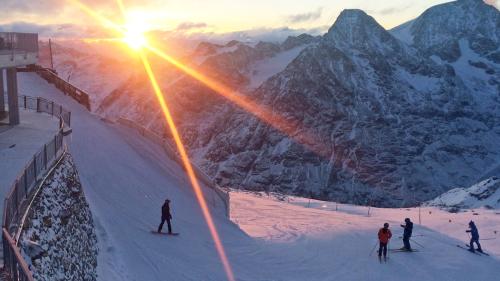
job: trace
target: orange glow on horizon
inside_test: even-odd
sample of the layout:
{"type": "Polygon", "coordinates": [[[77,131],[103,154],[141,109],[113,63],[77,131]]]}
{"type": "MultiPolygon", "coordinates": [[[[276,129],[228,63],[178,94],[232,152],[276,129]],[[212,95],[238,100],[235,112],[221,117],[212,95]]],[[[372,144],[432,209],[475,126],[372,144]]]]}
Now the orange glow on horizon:
{"type": "MultiPolygon", "coordinates": [[[[245,96],[187,66],[177,60],[149,42],[141,47],[150,51],[202,83],[216,93],[224,97],[234,103],[241,108],[252,114],[271,126],[284,133],[291,138],[311,151],[323,157],[329,157],[330,148],[324,145],[322,141],[316,137],[303,127],[293,124],[277,114],[273,114],[273,110],[254,102],[245,96]],[[298,135],[296,132],[300,132],[298,135]]],[[[104,25],[113,29],[121,35],[126,36],[124,29],[118,25],[100,15],[77,0],[67,0],[77,4],[80,8],[91,16],[101,21],[104,25]]]]}
{"type": "Polygon", "coordinates": [[[140,56],[154,91],[163,112],[165,118],[175,142],[183,163],[199,204],[202,210],[203,215],[206,221],[215,244],[217,251],[222,262],[229,281],[235,281],[233,273],[224,249],[214,223],[197,178],[190,161],[172,117],[170,111],[155,77],[150,64],[145,54],[140,51],[139,54],[140,56]]]}

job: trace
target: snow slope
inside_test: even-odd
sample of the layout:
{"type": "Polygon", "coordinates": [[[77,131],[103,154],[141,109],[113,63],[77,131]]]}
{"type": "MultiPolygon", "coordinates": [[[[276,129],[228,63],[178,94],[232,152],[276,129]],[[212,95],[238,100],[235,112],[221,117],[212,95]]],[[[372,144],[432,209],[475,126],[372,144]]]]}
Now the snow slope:
{"type": "Polygon", "coordinates": [[[232,209],[231,218],[249,235],[269,245],[282,245],[284,249],[282,262],[287,263],[291,260],[299,261],[294,269],[288,272],[293,278],[288,280],[498,280],[500,249],[500,245],[496,239],[500,239],[500,214],[493,210],[476,210],[477,216],[473,215],[472,211],[456,214],[429,207],[421,210],[422,225],[418,225],[418,209],[393,209],[371,208],[369,217],[367,207],[339,204],[296,197],[287,197],[284,201],[261,193],[231,192],[232,209]],[[377,240],[376,236],[378,229],[385,222],[389,222],[393,235],[389,248],[398,248],[402,246],[402,229],[399,225],[407,216],[415,223],[412,247],[420,251],[416,253],[389,253],[389,261],[387,265],[379,265],[374,252],[370,257],[370,252],[377,240]],[[489,240],[481,240],[482,247],[492,255],[488,257],[477,256],[456,247],[457,243],[463,245],[468,238],[465,232],[467,222],[473,219],[478,226],[481,237],[489,240]]]}
{"type": "MultiPolygon", "coordinates": [[[[72,111],[73,134],[70,138],[70,150],[74,158],[96,224],[100,250],[98,262],[99,280],[227,280],[196,201],[181,169],[173,161],[169,160],[160,148],[126,129],[102,120],[86,111],[78,104],[32,73],[20,73],[20,89],[27,93],[36,93],[56,101],[72,111]],[[162,201],[166,197],[172,199],[173,229],[181,233],[178,237],[155,236],[148,232],[157,226],[162,201]]],[[[500,249],[492,243],[484,243],[484,248],[495,255],[489,258],[476,256],[455,247],[464,236],[464,226],[458,223],[470,220],[470,213],[450,214],[431,209],[434,215],[424,225],[429,228],[417,228],[415,232],[427,235],[420,242],[427,244],[419,254],[394,254],[387,265],[380,266],[375,258],[368,256],[378,226],[387,219],[393,226],[405,216],[415,217],[415,211],[375,209],[372,217],[366,217],[355,207],[346,213],[302,207],[307,202],[298,200],[293,205],[244,194],[234,194],[232,215],[239,227],[226,219],[222,205],[209,190],[205,190],[209,203],[213,208],[214,218],[238,281],[351,280],[495,280],[500,272],[499,260],[500,249]],[[449,217],[458,222],[449,225],[441,223],[449,217]]],[[[491,211],[484,211],[477,218],[480,230],[484,235],[500,225],[499,217],[491,211]]]]}
{"type": "Polygon", "coordinates": [[[500,209],[500,179],[497,177],[491,177],[468,188],[456,188],[451,190],[428,202],[427,205],[449,208],[478,208],[483,207],[500,209]]]}

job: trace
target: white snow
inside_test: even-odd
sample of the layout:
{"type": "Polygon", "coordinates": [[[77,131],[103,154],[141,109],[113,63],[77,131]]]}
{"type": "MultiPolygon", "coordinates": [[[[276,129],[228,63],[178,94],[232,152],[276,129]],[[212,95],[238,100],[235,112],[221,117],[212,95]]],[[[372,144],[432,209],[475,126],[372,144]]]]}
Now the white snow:
{"type": "Polygon", "coordinates": [[[472,50],[470,49],[468,40],[462,39],[459,42],[461,57],[455,62],[451,64],[454,68],[456,72],[463,80],[474,94],[480,97],[475,100],[482,101],[482,105],[485,111],[492,110],[497,110],[493,106],[490,98],[498,98],[498,88],[494,85],[490,85],[487,81],[492,78],[498,81],[500,77],[499,73],[500,69],[498,65],[494,64],[483,58],[472,50]],[[496,74],[490,75],[485,72],[485,70],[471,66],[469,62],[482,62],[494,69],[496,74]]]}
{"type": "Polygon", "coordinates": [[[273,57],[263,60],[256,62],[250,69],[250,82],[248,87],[251,89],[256,88],[269,78],[274,75],[284,70],[289,63],[298,56],[300,52],[309,45],[301,45],[303,46],[296,47],[287,51],[282,52],[273,57]]]}
{"type": "Polygon", "coordinates": [[[390,30],[390,33],[397,38],[410,46],[413,42],[413,36],[411,33],[411,29],[413,25],[414,21],[415,20],[411,20],[394,28],[390,30]]]}
{"type": "MultiPolygon", "coordinates": [[[[225,219],[223,205],[209,189],[204,190],[237,280],[241,281],[348,280],[497,280],[500,273],[500,246],[496,240],[483,241],[484,248],[492,257],[479,257],[456,247],[466,241],[465,226],[470,218],[476,221],[483,238],[490,237],[500,226],[500,216],[492,210],[479,210],[476,217],[471,212],[452,214],[433,208],[422,209],[423,226],[416,226],[415,234],[426,235],[414,239],[425,246],[420,253],[400,253],[391,255],[388,265],[380,265],[374,256],[369,256],[370,249],[375,245],[377,229],[385,221],[391,223],[397,240],[401,232],[398,223],[408,216],[417,221],[417,209],[371,209],[370,217],[364,214],[367,208],[341,205],[340,211],[335,211],[335,203],[314,201],[306,209],[307,199],[291,198],[290,204],[245,193],[232,193],[232,217],[238,226],[225,219]]],[[[182,170],[175,162],[168,159],[161,148],[125,128],[102,121],[34,74],[24,73],[19,75],[21,87],[32,85],[23,89],[27,93],[32,92],[57,101],[72,111],[73,133],[70,146],[97,228],[100,252],[98,262],[99,280],[227,280],[197,203],[182,170]],[[149,232],[156,228],[160,218],[160,206],[165,197],[172,199],[173,229],[181,234],[177,237],[154,236],[149,232]]],[[[392,243],[391,248],[400,247],[400,241],[392,243]]]]}
{"type": "Polygon", "coordinates": [[[468,188],[455,188],[428,202],[428,205],[433,206],[443,207],[472,208],[489,207],[499,209],[500,207],[500,179],[496,177],[492,177],[476,184],[468,188]]]}
{"type": "Polygon", "coordinates": [[[279,244],[283,247],[281,260],[275,261],[276,271],[280,273],[275,280],[497,280],[500,269],[499,265],[500,245],[496,239],[500,239],[500,213],[496,210],[487,210],[483,209],[455,214],[430,207],[420,209],[421,226],[418,224],[419,208],[399,209],[389,209],[371,208],[320,201],[290,196],[282,199],[260,193],[241,192],[233,191],[231,195],[231,217],[247,234],[272,248],[279,244]],[[402,246],[400,225],[406,216],[411,218],[414,223],[412,247],[420,251],[416,253],[389,253],[389,262],[385,265],[379,265],[375,254],[369,255],[377,240],[377,232],[384,222],[389,222],[394,235],[388,248],[398,248],[402,246]],[[469,238],[465,232],[469,220],[474,220],[478,226],[482,240],[482,246],[492,257],[479,257],[457,247],[457,244],[464,245],[469,238]]]}

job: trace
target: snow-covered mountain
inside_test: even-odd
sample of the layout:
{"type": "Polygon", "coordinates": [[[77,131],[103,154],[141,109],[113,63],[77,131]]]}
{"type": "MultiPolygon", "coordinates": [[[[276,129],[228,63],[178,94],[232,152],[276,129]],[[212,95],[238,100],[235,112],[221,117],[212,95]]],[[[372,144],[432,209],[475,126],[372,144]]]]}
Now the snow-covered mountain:
{"type": "MultiPolygon", "coordinates": [[[[250,92],[270,77],[280,72],[305,48],[316,43],[319,38],[305,34],[294,37],[289,37],[282,43],[260,42],[253,44],[248,44],[233,40],[224,45],[203,42],[190,54],[183,57],[182,62],[212,78],[223,83],[233,89],[246,93],[250,92]]],[[[169,97],[173,111],[177,113],[179,122],[194,123],[198,126],[207,127],[211,121],[220,121],[212,116],[218,115],[223,118],[225,112],[234,110],[233,106],[227,106],[226,101],[220,98],[210,90],[192,78],[185,76],[176,69],[158,59],[154,64],[160,68],[156,69],[156,74],[160,79],[160,84],[169,97]]],[[[163,125],[163,120],[154,95],[145,95],[144,92],[150,92],[150,84],[146,76],[142,73],[134,76],[119,87],[103,100],[97,112],[111,118],[119,117],[124,115],[149,127],[162,131],[163,125]]]]}
{"type": "MultiPolygon", "coordinates": [[[[281,44],[260,42],[252,45],[235,41],[224,45],[201,43],[183,62],[269,108],[292,125],[284,134],[231,104],[197,81],[158,61],[155,69],[180,131],[194,161],[222,185],[253,190],[269,190],[341,201],[382,206],[398,206],[415,204],[435,197],[453,187],[471,185],[480,180],[482,174],[498,166],[500,161],[500,117],[499,10],[478,0],[463,0],[431,7],[418,18],[390,31],[386,30],[362,10],[344,10],[325,36],[318,37],[306,35],[291,37],[281,44]],[[308,141],[306,146],[299,144],[297,140],[308,141]]],[[[159,132],[166,132],[163,119],[146,77],[139,71],[117,87],[99,103],[98,113],[110,118],[125,116],[159,132]]]]}
{"type": "Polygon", "coordinates": [[[475,184],[468,188],[455,188],[426,203],[426,205],[454,209],[468,209],[484,207],[497,209],[500,208],[500,178],[493,177],[475,184]]]}
{"type": "Polygon", "coordinates": [[[393,29],[392,33],[401,40],[418,48],[428,55],[435,55],[444,60],[451,63],[457,61],[464,53],[460,45],[460,40],[466,40],[469,48],[482,57],[496,63],[500,63],[500,52],[498,49],[500,41],[500,16],[497,9],[494,6],[485,4],[483,0],[460,0],[435,6],[427,10],[420,16],[416,19],[393,29]]]}
{"type": "MultiPolygon", "coordinates": [[[[266,81],[253,95],[256,100],[272,107],[274,112],[299,125],[293,135],[299,135],[307,129],[316,136],[318,142],[310,144],[318,149],[328,148],[326,158],[312,153],[280,133],[241,113],[234,114],[227,125],[231,129],[221,132],[206,146],[199,142],[194,144],[194,148],[201,148],[206,151],[204,165],[223,185],[236,186],[251,189],[268,189],[305,195],[312,193],[320,197],[359,203],[395,206],[409,204],[435,196],[451,187],[472,184],[479,172],[498,161],[500,151],[495,144],[500,140],[498,109],[498,100],[491,99],[489,111],[482,109],[483,101],[477,98],[451,66],[434,61],[417,49],[402,42],[378,25],[375,20],[359,10],[347,10],[342,12],[333,26],[319,43],[306,49],[279,74],[266,81]]],[[[494,89],[486,94],[495,96],[494,89]]]]}

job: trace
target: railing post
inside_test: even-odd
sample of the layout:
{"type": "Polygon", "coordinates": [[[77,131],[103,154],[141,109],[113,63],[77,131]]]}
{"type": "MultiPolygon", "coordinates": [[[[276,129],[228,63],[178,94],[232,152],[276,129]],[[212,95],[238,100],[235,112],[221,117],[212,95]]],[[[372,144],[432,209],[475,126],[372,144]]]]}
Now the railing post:
{"type": "Polygon", "coordinates": [[[37,168],[36,153],[33,159],[34,167],[34,177],[36,183],[37,177],[37,168]]]}
{"type": "Polygon", "coordinates": [[[23,96],[24,104],[24,109],[27,109],[27,96],[23,96]]]}
{"type": "Polygon", "coordinates": [[[51,114],[53,117],[54,113],[54,103],[52,100],[51,105],[51,114]]]}
{"type": "Polygon", "coordinates": [[[45,143],[44,145],[44,168],[46,171],[47,167],[47,148],[45,143]]]}
{"type": "Polygon", "coordinates": [[[24,186],[25,192],[25,196],[27,196],[28,190],[28,181],[27,174],[27,170],[25,170],[24,175],[24,179],[25,177],[24,182],[25,180],[24,186]]]}
{"type": "Polygon", "coordinates": [[[36,108],[37,112],[40,112],[40,99],[41,98],[37,97],[37,103],[36,108]]]}
{"type": "Polygon", "coordinates": [[[54,157],[58,156],[57,155],[57,136],[58,135],[54,136],[54,157]]]}

